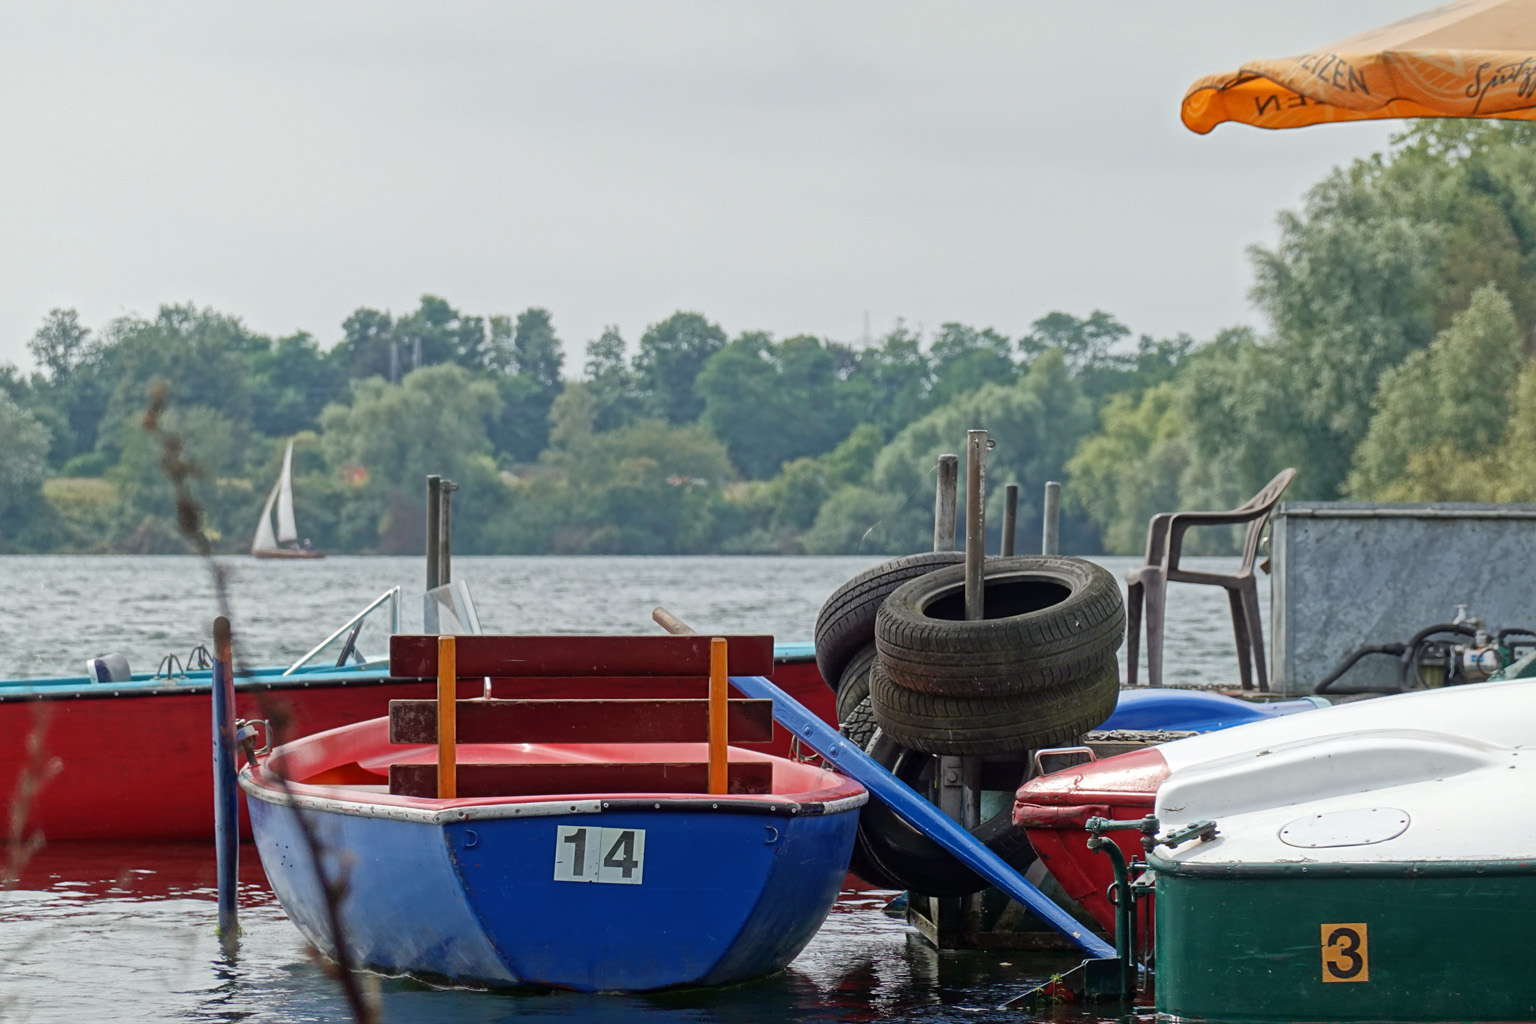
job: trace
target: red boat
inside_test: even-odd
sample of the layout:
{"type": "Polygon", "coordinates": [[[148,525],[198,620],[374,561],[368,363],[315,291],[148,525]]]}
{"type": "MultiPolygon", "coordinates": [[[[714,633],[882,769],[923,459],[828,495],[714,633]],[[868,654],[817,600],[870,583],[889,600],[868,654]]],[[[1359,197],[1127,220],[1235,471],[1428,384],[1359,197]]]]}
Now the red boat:
{"type": "MultiPolygon", "coordinates": [[[[48,839],[204,839],[213,837],[210,672],[198,670],[167,677],[142,674],[103,683],[87,677],[0,681],[0,791],[7,804],[7,819],[19,808],[29,826],[48,839]]],[[[392,678],[383,664],[308,668],[254,670],[236,678],[236,715],[271,722],[274,741],[281,742],[388,714],[391,699],[435,697],[433,682],[392,678]]],[[[776,644],[774,681],[831,723],[836,721],[833,695],[817,670],[810,644],[776,644]]],[[[697,680],[648,680],[642,695],[632,680],[584,680],[580,695],[594,697],[697,697],[697,680]]],[[[566,680],[540,679],[496,686],[494,697],[569,697],[575,695],[566,680]]],[[[743,745],[782,756],[790,753],[789,737],[779,728],[772,743],[743,745]]],[[[482,682],[460,682],[460,697],[484,696],[482,682]]],[[[350,643],[337,661],[345,666],[352,656],[350,643]]],[[[250,834],[242,807],[242,835],[250,834]]]]}
{"type": "MultiPolygon", "coordinates": [[[[1086,820],[1093,816],[1134,821],[1152,813],[1158,788],[1171,771],[1159,748],[1153,746],[1030,779],[1017,792],[1013,815],[1014,824],[1025,829],[1037,856],[1068,895],[1082,905],[1109,934],[1115,931],[1115,909],[1107,894],[1114,880],[1110,857],[1087,849],[1086,820]]],[[[1145,858],[1139,831],[1123,830],[1108,833],[1129,860],[1145,858]]]]}

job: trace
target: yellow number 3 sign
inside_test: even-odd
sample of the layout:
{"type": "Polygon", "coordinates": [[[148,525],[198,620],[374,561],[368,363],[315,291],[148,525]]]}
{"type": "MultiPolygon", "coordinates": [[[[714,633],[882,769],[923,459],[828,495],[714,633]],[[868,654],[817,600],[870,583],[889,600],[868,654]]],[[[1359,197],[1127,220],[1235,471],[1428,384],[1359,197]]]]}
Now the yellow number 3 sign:
{"type": "Polygon", "coordinates": [[[1322,981],[1326,983],[1341,982],[1364,982],[1369,980],[1369,971],[1367,925],[1363,923],[1321,924],[1322,981]]]}

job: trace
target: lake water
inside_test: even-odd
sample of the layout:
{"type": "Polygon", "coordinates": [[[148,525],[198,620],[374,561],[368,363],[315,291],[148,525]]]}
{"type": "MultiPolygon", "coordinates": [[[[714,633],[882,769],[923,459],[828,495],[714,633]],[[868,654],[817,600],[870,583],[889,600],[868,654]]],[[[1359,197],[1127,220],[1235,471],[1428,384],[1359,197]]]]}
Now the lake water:
{"type": "MultiPolygon", "coordinates": [[[[243,941],[239,957],[226,961],[214,936],[212,851],[206,844],[59,844],[31,859],[17,888],[0,893],[0,1022],[201,1021],[301,1022],[347,1019],[339,989],[310,954],[272,896],[251,848],[244,847],[241,894],[243,941]]],[[[745,986],[638,997],[444,991],[400,979],[376,979],[384,1020],[392,1022],[647,1022],[1018,1021],[1022,1015],[995,1008],[1025,987],[1075,962],[1075,958],[992,952],[935,952],[881,907],[889,894],[846,892],[811,945],[784,973],[745,986]]],[[[821,600],[846,579],[878,558],[463,558],[454,559],[454,576],[470,581],[483,626],[489,632],[653,632],[649,611],[662,604],[702,631],[771,633],[781,640],[809,640],[821,600]]],[[[120,650],[138,670],[206,641],[217,602],[209,571],[194,557],[22,556],[0,558],[0,677],[79,674],[87,657],[120,650]]],[[[333,558],[301,564],[229,560],[229,609],[248,660],[265,665],[295,659],[375,596],[396,584],[406,587],[404,629],[420,628],[420,558],[333,558]]],[[[1175,586],[1170,595],[1166,677],[1172,685],[1231,685],[1235,680],[1235,657],[1226,599],[1218,589],[1175,586]]],[[[1101,559],[1118,577],[1136,559],[1101,559]]],[[[1208,568],[1231,568],[1229,560],[1199,559],[1208,568]]]]}

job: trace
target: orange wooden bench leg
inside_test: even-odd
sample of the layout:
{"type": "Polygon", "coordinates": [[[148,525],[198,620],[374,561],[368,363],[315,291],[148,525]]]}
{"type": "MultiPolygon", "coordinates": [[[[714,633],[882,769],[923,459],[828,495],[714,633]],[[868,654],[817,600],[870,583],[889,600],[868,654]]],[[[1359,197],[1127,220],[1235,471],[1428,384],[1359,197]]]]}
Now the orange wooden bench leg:
{"type": "Polygon", "coordinates": [[[455,798],[457,794],[456,755],[456,719],[457,695],[456,637],[441,635],[438,639],[438,691],[437,740],[438,752],[437,797],[441,799],[455,798]]]}
{"type": "Polygon", "coordinates": [[[710,794],[725,794],[728,790],[728,718],[727,641],[722,638],[712,638],[710,652],[708,785],[710,794]]]}

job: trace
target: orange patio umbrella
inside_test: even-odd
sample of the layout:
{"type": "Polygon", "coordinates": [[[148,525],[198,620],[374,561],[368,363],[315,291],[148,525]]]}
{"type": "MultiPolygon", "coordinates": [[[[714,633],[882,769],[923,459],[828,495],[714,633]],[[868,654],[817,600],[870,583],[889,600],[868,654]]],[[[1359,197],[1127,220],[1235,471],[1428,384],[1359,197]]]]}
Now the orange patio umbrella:
{"type": "Polygon", "coordinates": [[[1202,135],[1227,120],[1264,128],[1283,129],[1330,122],[1413,117],[1467,117],[1536,120],[1536,0],[1461,0],[1298,56],[1250,61],[1236,71],[1206,76],[1193,84],[1183,98],[1181,117],[1187,127],[1202,135]]]}

